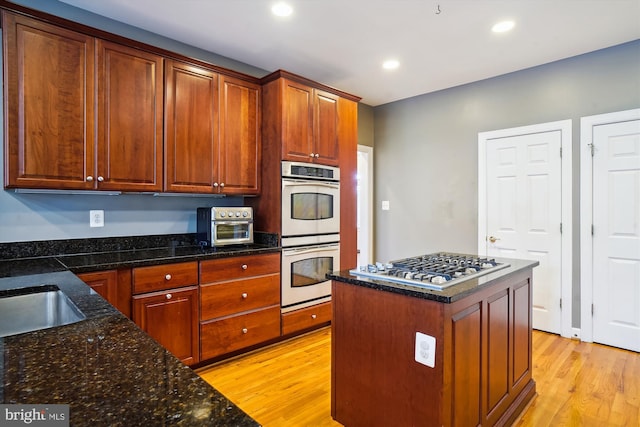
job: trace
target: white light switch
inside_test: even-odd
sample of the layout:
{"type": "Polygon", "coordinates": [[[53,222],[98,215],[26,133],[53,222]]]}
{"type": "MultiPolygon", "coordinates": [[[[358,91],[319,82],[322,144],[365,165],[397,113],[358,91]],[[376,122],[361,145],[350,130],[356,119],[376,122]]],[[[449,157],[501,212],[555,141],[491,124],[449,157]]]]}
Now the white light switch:
{"type": "Polygon", "coordinates": [[[416,362],[417,362],[430,367],[435,367],[435,360],[436,342],[435,337],[431,336],[418,332],[416,332],[415,351],[415,358],[416,362]]]}
{"type": "Polygon", "coordinates": [[[384,200],[383,202],[382,200],[382,210],[388,210],[390,209],[390,205],[388,200],[384,200]]]}
{"type": "Polygon", "coordinates": [[[90,210],[90,227],[104,227],[104,210],[90,210]]]}

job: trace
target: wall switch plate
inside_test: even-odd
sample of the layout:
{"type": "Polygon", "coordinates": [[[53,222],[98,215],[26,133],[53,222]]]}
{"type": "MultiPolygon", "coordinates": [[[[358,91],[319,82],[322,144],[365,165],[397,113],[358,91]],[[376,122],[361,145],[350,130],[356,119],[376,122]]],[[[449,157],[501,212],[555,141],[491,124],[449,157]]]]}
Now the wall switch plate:
{"type": "Polygon", "coordinates": [[[434,368],[435,366],[435,360],[436,342],[435,337],[431,336],[418,332],[416,332],[415,349],[415,358],[416,362],[420,363],[427,366],[434,368]]]}
{"type": "Polygon", "coordinates": [[[382,210],[388,210],[390,209],[390,205],[389,201],[385,200],[383,201],[382,202],[382,210]]]}
{"type": "Polygon", "coordinates": [[[104,227],[104,210],[90,210],[90,227],[104,227]]]}

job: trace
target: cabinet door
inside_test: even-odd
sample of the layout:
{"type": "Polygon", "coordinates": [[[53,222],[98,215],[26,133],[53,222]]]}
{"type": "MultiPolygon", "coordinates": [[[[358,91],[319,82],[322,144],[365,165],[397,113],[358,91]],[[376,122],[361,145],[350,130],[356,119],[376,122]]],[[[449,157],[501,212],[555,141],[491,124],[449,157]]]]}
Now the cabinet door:
{"type": "Polygon", "coordinates": [[[283,159],[286,160],[306,162],[312,161],[314,153],[313,142],[313,89],[309,87],[283,79],[282,96],[283,128],[282,139],[283,159]]]}
{"type": "Polygon", "coordinates": [[[198,303],[198,290],[195,286],[154,293],[138,295],[133,297],[133,320],[137,325],[184,363],[190,365],[199,362],[198,303]]]}
{"type": "Polygon", "coordinates": [[[218,192],[218,184],[214,179],[218,174],[216,161],[218,138],[218,74],[206,69],[175,61],[166,60],[165,108],[165,191],[176,192],[211,193],[218,192]]]}
{"type": "Polygon", "coordinates": [[[218,179],[221,192],[228,194],[255,194],[259,193],[261,152],[260,125],[261,118],[260,111],[260,85],[225,76],[220,76],[221,99],[220,106],[220,149],[218,159],[219,170],[218,179]]]}
{"type": "Polygon", "coordinates": [[[334,166],[338,166],[339,160],[338,126],[338,97],[330,93],[318,90],[314,90],[314,134],[314,162],[334,166]]]}
{"type": "Polygon", "coordinates": [[[117,285],[118,283],[117,270],[109,270],[100,272],[79,274],[78,277],[110,303],[116,307],[117,302],[117,285]]]}
{"type": "Polygon", "coordinates": [[[86,177],[93,175],[95,134],[94,127],[94,38],[3,11],[2,16],[4,40],[4,79],[6,102],[6,130],[5,187],[77,189],[93,189],[93,182],[87,182],[86,177]]]}
{"type": "Polygon", "coordinates": [[[162,166],[163,70],[161,57],[135,49],[97,39],[98,89],[98,164],[96,182],[97,189],[139,191],[162,191],[162,166]]]}

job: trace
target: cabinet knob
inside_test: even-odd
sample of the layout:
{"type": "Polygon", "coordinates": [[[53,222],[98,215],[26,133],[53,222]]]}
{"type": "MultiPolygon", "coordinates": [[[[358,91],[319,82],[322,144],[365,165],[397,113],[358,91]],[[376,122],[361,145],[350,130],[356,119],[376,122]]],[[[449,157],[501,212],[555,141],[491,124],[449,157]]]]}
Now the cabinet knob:
{"type": "Polygon", "coordinates": [[[225,184],[224,183],[220,183],[220,187],[223,188],[224,188],[225,184]]]}
{"type": "Polygon", "coordinates": [[[247,264],[244,264],[240,267],[244,270],[247,270],[248,267],[247,264]]]}
{"type": "Polygon", "coordinates": [[[87,176],[86,179],[87,182],[93,182],[94,178],[91,176],[87,176]]]}
{"type": "Polygon", "coordinates": [[[217,182],[214,182],[213,185],[213,187],[217,188],[219,185],[217,182]]]}
{"type": "Polygon", "coordinates": [[[167,281],[171,280],[172,277],[171,274],[166,274],[165,276],[165,280],[167,280],[167,281]]]}
{"type": "Polygon", "coordinates": [[[98,182],[102,182],[104,181],[104,177],[100,176],[97,177],[98,182]]]}
{"type": "Polygon", "coordinates": [[[309,157],[313,158],[314,157],[314,153],[310,153],[309,157]]]}
{"type": "Polygon", "coordinates": [[[246,293],[242,293],[241,295],[243,299],[246,299],[248,296],[248,294],[246,293]]]}
{"type": "Polygon", "coordinates": [[[316,319],[317,317],[317,315],[316,314],[312,314],[311,317],[312,319],[316,319]]]}
{"type": "Polygon", "coordinates": [[[242,331],[243,335],[244,334],[248,333],[248,329],[247,328],[243,328],[242,331]]]}
{"type": "Polygon", "coordinates": [[[169,300],[172,298],[172,294],[170,293],[169,293],[165,295],[166,299],[169,300]]]}
{"type": "Polygon", "coordinates": [[[319,154],[317,152],[314,157],[317,158],[319,158],[319,154]]]}

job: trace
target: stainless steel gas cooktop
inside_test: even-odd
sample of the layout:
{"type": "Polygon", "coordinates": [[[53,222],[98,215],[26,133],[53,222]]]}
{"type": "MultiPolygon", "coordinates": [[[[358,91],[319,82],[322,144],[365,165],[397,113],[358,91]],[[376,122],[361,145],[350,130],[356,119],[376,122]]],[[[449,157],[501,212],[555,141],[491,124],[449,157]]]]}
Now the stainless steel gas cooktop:
{"type": "Polygon", "coordinates": [[[387,281],[434,290],[441,290],[460,283],[509,266],[509,264],[498,262],[494,259],[472,255],[439,252],[425,255],[407,258],[390,262],[385,264],[379,263],[362,266],[358,269],[350,270],[350,274],[374,279],[387,281]]]}

